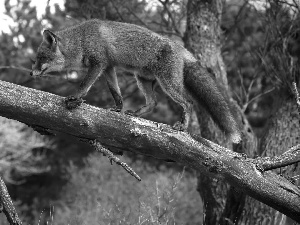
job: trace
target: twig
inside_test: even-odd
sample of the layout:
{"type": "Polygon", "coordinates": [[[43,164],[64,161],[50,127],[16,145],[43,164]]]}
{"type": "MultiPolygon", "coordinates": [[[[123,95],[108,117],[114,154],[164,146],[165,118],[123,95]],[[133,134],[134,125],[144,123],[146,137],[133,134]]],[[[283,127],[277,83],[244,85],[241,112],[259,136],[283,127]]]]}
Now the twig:
{"type": "Polygon", "coordinates": [[[171,21],[172,26],[176,33],[180,34],[180,36],[182,36],[181,33],[176,24],[177,24],[173,16],[173,15],[167,5],[168,3],[168,1],[165,1],[165,2],[161,0],[157,0],[163,5],[165,11],[166,11],[171,21]]]}
{"type": "Polygon", "coordinates": [[[118,15],[123,22],[125,22],[125,21],[122,15],[119,10],[116,6],[114,2],[114,0],[111,0],[110,3],[111,3],[113,7],[116,11],[118,15]]]}
{"type": "Polygon", "coordinates": [[[287,5],[288,6],[291,8],[298,8],[297,5],[298,5],[294,0],[293,4],[288,2],[289,1],[284,1],[278,0],[278,3],[287,5]]]}
{"type": "Polygon", "coordinates": [[[297,89],[297,85],[295,81],[292,82],[293,90],[296,102],[299,115],[300,115],[300,104],[299,93],[297,89]]]}
{"type": "Polygon", "coordinates": [[[14,69],[24,71],[29,72],[32,70],[22,67],[8,66],[0,66],[0,69],[14,69]]]}
{"type": "Polygon", "coordinates": [[[18,216],[18,215],[13,205],[13,203],[7,189],[2,177],[0,177],[0,203],[1,209],[4,213],[5,214],[8,221],[9,221],[10,225],[22,225],[22,223],[18,216]]]}
{"type": "Polygon", "coordinates": [[[100,152],[105,156],[107,156],[111,163],[111,165],[113,161],[117,164],[122,166],[128,173],[134,177],[139,181],[141,181],[141,178],[134,172],[132,168],[130,168],[127,164],[123,162],[117,157],[109,150],[103,147],[98,141],[94,140],[89,140],[88,143],[93,146],[96,150],[100,152]]]}
{"type": "MultiPolygon", "coordinates": [[[[295,63],[299,60],[292,57],[291,57],[291,61],[290,72],[292,75],[292,80],[293,78],[292,84],[292,88],[291,88],[295,99],[296,101],[297,108],[298,112],[299,117],[300,115],[300,106],[299,93],[297,87],[296,78],[296,74],[298,70],[294,68],[297,68],[297,63],[295,63]]],[[[299,125],[300,124],[300,120],[298,120],[299,125]]]]}
{"type": "Polygon", "coordinates": [[[273,88],[271,88],[268,90],[255,96],[249,100],[247,102],[243,107],[243,112],[245,112],[250,104],[251,103],[255,100],[275,90],[274,86],[273,88]]]}
{"type": "Polygon", "coordinates": [[[242,20],[239,21],[239,19],[244,9],[249,3],[249,1],[245,1],[243,5],[239,8],[239,10],[234,18],[234,22],[232,26],[228,29],[227,35],[224,40],[224,42],[227,40],[229,40],[234,32],[233,31],[239,26],[239,22],[242,20]]]}
{"type": "Polygon", "coordinates": [[[148,28],[146,29],[150,29],[150,28],[140,17],[136,15],[136,13],[127,6],[123,6],[139,21],[144,27],[148,28]]]}
{"type": "Polygon", "coordinates": [[[162,30],[160,31],[155,31],[160,34],[165,35],[172,36],[170,35],[176,36],[182,38],[184,37],[182,35],[175,32],[162,30]]]}
{"type": "Polygon", "coordinates": [[[273,157],[269,157],[259,158],[255,159],[258,169],[265,171],[283,167],[300,162],[300,144],[297,145],[292,147],[288,150],[282,154],[278,156],[273,157]]]}

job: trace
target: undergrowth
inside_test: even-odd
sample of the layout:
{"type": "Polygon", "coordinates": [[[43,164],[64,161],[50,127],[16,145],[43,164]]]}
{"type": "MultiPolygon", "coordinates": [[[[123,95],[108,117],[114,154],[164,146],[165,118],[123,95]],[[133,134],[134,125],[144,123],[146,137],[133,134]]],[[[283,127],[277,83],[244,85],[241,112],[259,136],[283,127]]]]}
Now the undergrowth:
{"type": "MultiPolygon", "coordinates": [[[[83,168],[79,168],[71,164],[69,168],[70,180],[69,184],[65,187],[62,193],[60,202],[56,203],[52,213],[52,218],[48,219],[48,225],[69,225],[128,224],[132,225],[151,224],[202,224],[202,204],[199,195],[196,191],[196,177],[183,171],[179,173],[171,169],[166,170],[162,172],[149,169],[143,162],[138,161],[130,164],[142,178],[141,182],[137,181],[117,165],[110,165],[109,161],[105,157],[101,157],[100,154],[95,153],[86,158],[86,166],[83,168]]],[[[127,157],[123,159],[127,162],[131,160],[127,157]]],[[[39,225],[43,223],[39,220],[39,225]]]]}

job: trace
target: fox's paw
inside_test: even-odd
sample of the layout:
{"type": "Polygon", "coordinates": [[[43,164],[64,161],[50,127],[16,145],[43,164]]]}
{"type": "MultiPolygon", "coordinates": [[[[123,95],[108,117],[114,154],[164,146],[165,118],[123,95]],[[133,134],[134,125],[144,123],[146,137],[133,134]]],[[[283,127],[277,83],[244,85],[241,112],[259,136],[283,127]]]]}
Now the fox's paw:
{"type": "Polygon", "coordinates": [[[67,96],[65,100],[66,106],[66,108],[70,110],[71,109],[77,108],[79,106],[84,102],[82,98],[80,98],[73,96],[68,96],[68,98],[67,96]]]}
{"type": "Polygon", "coordinates": [[[127,115],[135,116],[139,116],[137,115],[136,114],[134,111],[130,110],[126,110],[124,113],[127,115]]]}
{"type": "Polygon", "coordinates": [[[183,123],[182,123],[178,121],[173,125],[173,127],[172,128],[178,131],[186,131],[186,128],[183,123]]]}
{"type": "Polygon", "coordinates": [[[117,112],[121,112],[122,108],[115,106],[114,107],[107,109],[110,111],[117,112]]]}
{"type": "Polygon", "coordinates": [[[238,144],[240,143],[242,139],[241,135],[242,134],[238,131],[231,133],[227,136],[229,136],[229,141],[230,139],[233,143],[238,144]]]}

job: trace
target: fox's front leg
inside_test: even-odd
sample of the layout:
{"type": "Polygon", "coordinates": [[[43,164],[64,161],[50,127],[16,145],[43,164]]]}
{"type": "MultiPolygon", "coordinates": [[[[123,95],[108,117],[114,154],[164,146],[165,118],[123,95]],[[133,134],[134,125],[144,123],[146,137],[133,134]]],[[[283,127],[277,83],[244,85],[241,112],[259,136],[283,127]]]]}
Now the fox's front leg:
{"type": "Polygon", "coordinates": [[[114,99],[115,103],[115,107],[114,107],[109,110],[119,112],[122,110],[123,106],[123,102],[121,92],[119,87],[116,73],[114,67],[108,67],[105,71],[105,75],[109,89],[114,99]]]}
{"type": "Polygon", "coordinates": [[[65,101],[66,102],[66,106],[68,109],[72,109],[77,107],[83,102],[82,97],[84,97],[88,92],[91,87],[97,79],[99,77],[100,77],[103,72],[105,67],[103,65],[99,64],[100,65],[94,65],[90,67],[87,74],[84,78],[80,85],[78,92],[73,95],[67,97],[65,101]]]}

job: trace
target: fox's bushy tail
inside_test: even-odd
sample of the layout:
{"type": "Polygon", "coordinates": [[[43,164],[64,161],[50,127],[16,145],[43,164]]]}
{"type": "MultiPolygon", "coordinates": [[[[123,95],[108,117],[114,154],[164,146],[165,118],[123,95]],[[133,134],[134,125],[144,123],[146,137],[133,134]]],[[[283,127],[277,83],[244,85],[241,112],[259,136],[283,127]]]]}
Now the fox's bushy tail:
{"type": "Polygon", "coordinates": [[[241,134],[238,126],[235,120],[232,115],[229,107],[225,99],[218,88],[216,82],[208,71],[200,65],[200,62],[195,62],[191,63],[186,63],[184,68],[185,80],[185,85],[188,91],[192,96],[194,100],[208,111],[214,121],[230,140],[235,143],[239,143],[241,139],[241,134]]]}

